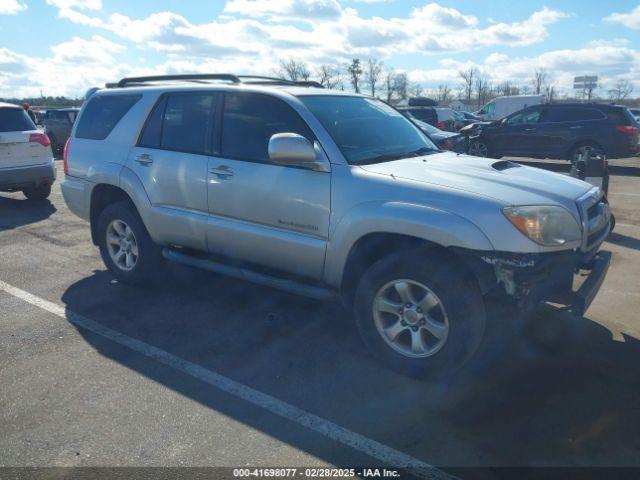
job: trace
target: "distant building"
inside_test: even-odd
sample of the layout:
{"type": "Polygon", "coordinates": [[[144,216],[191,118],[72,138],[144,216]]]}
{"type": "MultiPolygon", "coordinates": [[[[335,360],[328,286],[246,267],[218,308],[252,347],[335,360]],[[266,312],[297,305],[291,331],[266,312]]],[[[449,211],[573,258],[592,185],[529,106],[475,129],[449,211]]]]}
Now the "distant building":
{"type": "Polygon", "coordinates": [[[466,111],[471,112],[475,110],[476,110],[475,106],[468,105],[459,100],[455,100],[449,104],[449,108],[450,108],[456,111],[466,111]]]}

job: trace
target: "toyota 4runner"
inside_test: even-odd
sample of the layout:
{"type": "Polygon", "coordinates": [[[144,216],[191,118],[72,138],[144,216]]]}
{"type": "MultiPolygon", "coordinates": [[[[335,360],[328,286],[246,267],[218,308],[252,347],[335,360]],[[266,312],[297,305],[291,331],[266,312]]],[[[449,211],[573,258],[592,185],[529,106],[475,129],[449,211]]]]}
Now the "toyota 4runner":
{"type": "Polygon", "coordinates": [[[149,281],[163,260],[179,262],[315,298],[339,298],[354,314],[360,335],[373,354],[391,366],[414,375],[441,374],[457,370],[475,351],[486,329],[485,299],[490,296],[513,300],[523,307],[549,300],[565,303],[581,315],[602,285],[611,254],[598,250],[610,230],[610,210],[603,192],[587,183],[554,173],[512,163],[440,151],[422,131],[393,108],[378,99],[276,79],[220,74],[192,75],[129,78],[89,92],[65,149],[63,193],[70,210],[90,222],[92,238],[110,272],[122,283],[149,281]],[[589,273],[579,288],[574,288],[574,274],[589,273]]]}

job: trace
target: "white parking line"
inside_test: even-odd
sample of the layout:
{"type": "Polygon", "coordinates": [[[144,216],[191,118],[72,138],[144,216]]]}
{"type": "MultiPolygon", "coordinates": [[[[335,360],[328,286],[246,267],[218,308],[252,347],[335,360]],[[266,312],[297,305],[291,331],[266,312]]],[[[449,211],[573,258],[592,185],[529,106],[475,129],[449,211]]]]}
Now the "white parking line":
{"type": "Polygon", "coordinates": [[[128,336],[68,310],[63,307],[20,289],[0,280],[0,290],[37,307],[64,319],[75,325],[99,335],[202,381],[227,393],[240,398],[274,414],[296,423],[393,467],[410,469],[414,475],[427,479],[453,479],[454,477],[422,461],[369,438],[347,429],[327,420],[240,383],[199,365],[180,358],[163,350],[128,336]]]}
{"type": "Polygon", "coordinates": [[[616,222],[616,226],[618,226],[635,229],[640,229],[640,226],[636,225],[629,224],[616,222]]]}

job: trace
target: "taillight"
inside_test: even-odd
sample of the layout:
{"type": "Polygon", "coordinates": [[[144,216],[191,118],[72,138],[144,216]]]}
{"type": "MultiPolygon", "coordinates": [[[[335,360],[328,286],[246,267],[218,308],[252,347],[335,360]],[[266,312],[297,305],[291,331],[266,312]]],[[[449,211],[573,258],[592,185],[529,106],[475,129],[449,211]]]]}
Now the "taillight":
{"type": "Polygon", "coordinates": [[[63,170],[66,176],[69,174],[68,167],[68,153],[70,145],[71,138],[69,137],[65,143],[63,153],[63,170]]]}
{"type": "Polygon", "coordinates": [[[436,122],[436,125],[435,126],[440,129],[445,129],[445,122],[436,122]]]}
{"type": "Polygon", "coordinates": [[[44,147],[48,147],[52,144],[48,136],[44,133],[32,133],[30,134],[29,135],[29,143],[37,143],[43,146],[44,147]]]}
{"type": "Polygon", "coordinates": [[[640,129],[636,127],[632,126],[621,125],[617,125],[615,128],[619,131],[626,134],[633,135],[638,134],[640,133],[640,129]]]}

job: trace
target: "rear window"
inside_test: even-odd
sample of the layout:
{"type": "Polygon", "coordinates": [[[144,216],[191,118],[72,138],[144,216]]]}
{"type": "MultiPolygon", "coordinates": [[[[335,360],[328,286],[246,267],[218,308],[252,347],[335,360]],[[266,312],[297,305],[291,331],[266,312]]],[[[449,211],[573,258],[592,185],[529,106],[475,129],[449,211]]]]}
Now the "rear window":
{"type": "Polygon", "coordinates": [[[547,122],[568,122],[577,121],[600,120],[604,119],[605,117],[603,113],[597,109],[591,108],[569,107],[571,108],[551,108],[547,109],[545,120],[547,122]]]}
{"type": "Polygon", "coordinates": [[[0,108],[0,132],[6,132],[25,131],[36,130],[36,126],[23,109],[13,108],[0,108]]]}
{"type": "Polygon", "coordinates": [[[404,110],[410,113],[410,115],[419,120],[424,121],[429,123],[437,121],[437,117],[436,113],[434,109],[410,109],[408,110],[404,110]]]}
{"type": "Polygon", "coordinates": [[[106,95],[104,96],[94,96],[89,102],[82,115],[76,131],[76,137],[85,139],[102,140],[108,136],[118,123],[129,110],[141,97],[141,95],[106,95]]]}
{"type": "Polygon", "coordinates": [[[634,125],[636,122],[635,118],[627,108],[619,108],[615,109],[611,109],[608,113],[608,117],[615,125],[626,125],[624,126],[634,125]]]}

